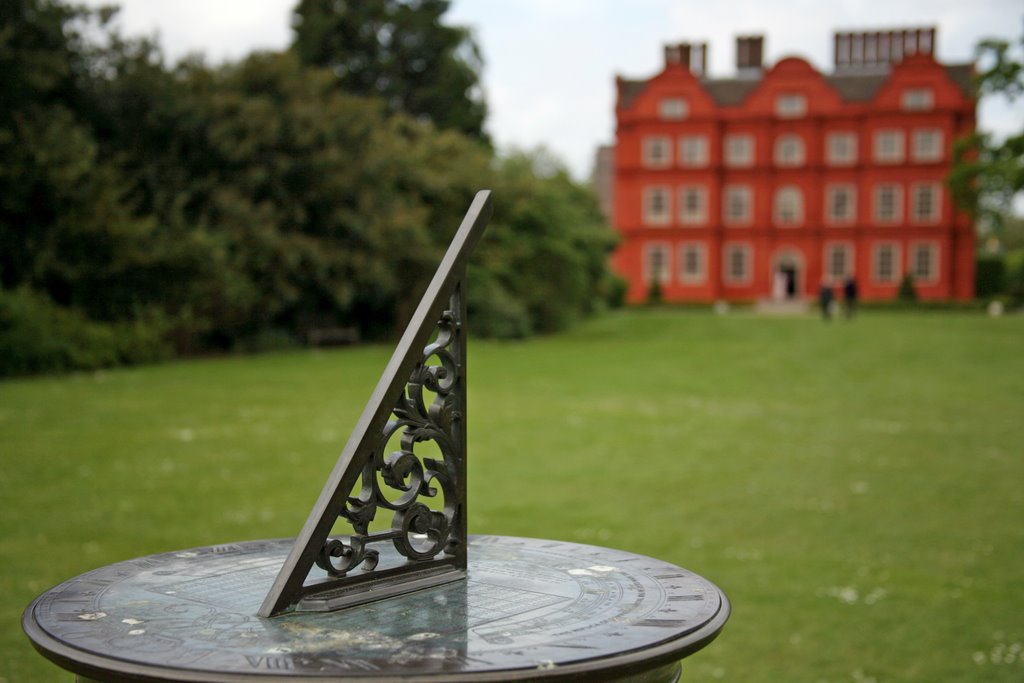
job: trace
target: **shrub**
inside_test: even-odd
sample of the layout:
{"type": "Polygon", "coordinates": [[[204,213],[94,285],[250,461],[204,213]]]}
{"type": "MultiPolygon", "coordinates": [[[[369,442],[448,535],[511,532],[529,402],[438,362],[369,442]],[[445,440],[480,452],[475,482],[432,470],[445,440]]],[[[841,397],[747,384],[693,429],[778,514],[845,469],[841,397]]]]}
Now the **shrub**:
{"type": "Polygon", "coordinates": [[[628,280],[616,274],[611,274],[608,279],[607,286],[606,300],[610,308],[620,308],[625,305],[629,284],[628,280]]]}
{"type": "Polygon", "coordinates": [[[663,303],[663,292],[660,280],[656,279],[652,281],[649,287],[647,299],[647,303],[651,305],[657,305],[663,303]]]}
{"type": "Polygon", "coordinates": [[[908,273],[901,280],[897,294],[897,299],[904,302],[916,302],[918,298],[916,289],[914,284],[914,280],[912,275],[908,273]]]}
{"type": "Polygon", "coordinates": [[[160,320],[151,316],[142,316],[133,323],[107,324],[92,321],[77,311],[60,307],[45,297],[26,289],[0,291],[0,376],[6,376],[75,370],[88,370],[125,364],[157,361],[167,357],[170,351],[162,340],[160,320]]]}
{"type": "Polygon", "coordinates": [[[1007,285],[1007,270],[1005,261],[999,256],[981,256],[976,259],[975,294],[977,298],[989,298],[1005,292],[1007,285]]]}
{"type": "Polygon", "coordinates": [[[490,273],[480,268],[471,266],[469,289],[472,293],[467,303],[471,334],[487,337],[506,338],[524,338],[532,334],[531,319],[524,302],[513,295],[490,273]]]}

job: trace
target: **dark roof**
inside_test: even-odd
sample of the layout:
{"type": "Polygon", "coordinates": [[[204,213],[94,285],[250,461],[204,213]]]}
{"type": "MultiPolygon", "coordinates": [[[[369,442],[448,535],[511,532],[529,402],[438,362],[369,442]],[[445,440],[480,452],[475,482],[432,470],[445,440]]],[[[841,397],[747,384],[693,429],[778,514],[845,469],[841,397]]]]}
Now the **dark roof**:
{"type": "Polygon", "coordinates": [[[883,74],[832,74],[824,77],[827,83],[836,90],[844,101],[850,102],[867,101],[872,99],[878,90],[888,79],[888,73],[883,74]]]}
{"type": "MultiPolygon", "coordinates": [[[[889,73],[864,74],[860,73],[841,73],[823,76],[827,83],[836,90],[844,101],[851,102],[869,101],[874,97],[878,90],[888,79],[889,73]]],[[[719,106],[738,106],[761,83],[761,78],[725,79],[703,80],[702,87],[719,106]]],[[[967,97],[973,98],[976,94],[973,78],[973,68],[971,64],[958,64],[946,66],[948,76],[963,92],[967,97]]],[[[621,106],[628,109],[644,89],[649,81],[621,79],[621,106]]]]}
{"type": "Polygon", "coordinates": [[[974,77],[974,70],[972,64],[959,64],[947,66],[947,73],[950,78],[963,92],[968,97],[973,99],[977,95],[974,77]]]}
{"type": "MultiPolygon", "coordinates": [[[[825,76],[825,80],[838,91],[843,100],[852,102],[859,101],[867,101],[873,98],[877,91],[888,80],[888,73],[882,74],[834,74],[825,76]]],[[[946,66],[947,75],[961,90],[969,98],[974,98],[973,69],[971,64],[959,64],[946,66]]]]}
{"type": "Polygon", "coordinates": [[[632,80],[620,79],[620,93],[621,99],[620,103],[623,109],[630,107],[646,86],[649,81],[643,80],[632,80]]]}
{"type": "Polygon", "coordinates": [[[747,79],[720,79],[703,81],[703,87],[719,106],[735,106],[741,104],[746,97],[760,84],[761,78],[749,78],[747,79]]]}

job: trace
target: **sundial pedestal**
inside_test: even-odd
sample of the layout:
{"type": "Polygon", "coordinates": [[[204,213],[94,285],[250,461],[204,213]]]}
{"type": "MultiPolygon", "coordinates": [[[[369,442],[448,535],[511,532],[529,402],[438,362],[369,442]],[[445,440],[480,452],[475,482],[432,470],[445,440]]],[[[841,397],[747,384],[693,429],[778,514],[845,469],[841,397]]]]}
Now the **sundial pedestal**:
{"type": "Polygon", "coordinates": [[[87,681],[299,682],[309,680],[434,682],[441,681],[523,681],[598,680],[652,683],[678,680],[679,660],[713,640],[729,615],[729,604],[713,583],[669,563],[621,551],[571,543],[509,537],[470,537],[468,579],[333,612],[292,612],[269,618],[254,615],[293,540],[256,541],[160,554],[100,568],[65,582],[37,598],[24,613],[23,626],[40,653],[87,681]]]}

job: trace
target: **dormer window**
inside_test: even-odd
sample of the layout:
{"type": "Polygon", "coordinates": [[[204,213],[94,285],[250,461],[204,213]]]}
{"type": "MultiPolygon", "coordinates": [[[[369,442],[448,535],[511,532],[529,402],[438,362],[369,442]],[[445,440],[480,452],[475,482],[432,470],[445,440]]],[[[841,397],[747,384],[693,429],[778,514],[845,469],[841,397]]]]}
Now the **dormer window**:
{"type": "Polygon", "coordinates": [[[929,88],[911,88],[903,91],[901,95],[901,109],[908,111],[924,111],[931,110],[934,106],[934,98],[933,91],[929,88]]]}
{"type": "Polygon", "coordinates": [[[802,117],[806,114],[807,108],[806,96],[799,94],[782,94],[777,97],[775,101],[775,114],[781,118],[797,118],[802,117]]]}
{"type": "Polygon", "coordinates": [[[662,119],[673,120],[680,120],[685,119],[688,115],[688,103],[686,99],[679,97],[665,98],[659,102],[659,115],[662,119]]]}

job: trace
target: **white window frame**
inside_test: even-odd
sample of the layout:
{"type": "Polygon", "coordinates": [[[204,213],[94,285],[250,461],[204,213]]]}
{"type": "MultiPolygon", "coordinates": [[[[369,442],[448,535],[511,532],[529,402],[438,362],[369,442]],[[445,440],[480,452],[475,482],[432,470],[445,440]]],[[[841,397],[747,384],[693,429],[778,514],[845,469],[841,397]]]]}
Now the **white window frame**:
{"type": "Polygon", "coordinates": [[[913,160],[919,162],[930,162],[941,161],[944,157],[942,129],[936,128],[922,128],[913,130],[911,152],[913,160]]]}
{"type": "Polygon", "coordinates": [[[776,166],[790,168],[803,166],[806,158],[804,141],[800,135],[791,133],[787,133],[780,136],[776,139],[774,149],[774,161],[776,166]]]}
{"type": "Polygon", "coordinates": [[[848,225],[853,224],[856,220],[857,213],[856,192],[856,185],[852,183],[835,183],[826,185],[825,192],[825,203],[826,209],[825,214],[827,223],[831,225],[848,225]],[[834,197],[841,193],[847,195],[847,205],[848,209],[846,214],[842,216],[837,216],[833,210],[835,206],[835,202],[834,197]]]}
{"type": "Polygon", "coordinates": [[[911,184],[910,209],[911,221],[916,224],[934,224],[939,222],[941,217],[941,204],[942,188],[940,183],[936,182],[923,182],[911,184]],[[923,215],[919,212],[920,206],[920,194],[923,190],[927,190],[931,192],[931,205],[927,214],[923,215]]]}
{"type": "Polygon", "coordinates": [[[898,283],[902,277],[901,251],[899,242],[877,242],[872,245],[871,262],[871,271],[872,281],[876,283],[889,284],[893,284],[898,283]],[[884,248],[888,248],[892,250],[892,257],[891,262],[892,270],[891,277],[882,279],[880,269],[881,253],[884,248]]]}
{"type": "Polygon", "coordinates": [[[724,141],[723,158],[726,166],[736,168],[752,167],[755,162],[755,139],[753,134],[747,133],[732,133],[725,136],[724,141]]]}
{"type": "Polygon", "coordinates": [[[873,157],[875,162],[881,164],[895,164],[904,162],[906,155],[905,132],[898,129],[879,129],[874,132],[873,145],[873,157]]]}
{"type": "Polygon", "coordinates": [[[830,166],[849,166],[857,163],[857,133],[850,131],[835,131],[827,133],[826,142],[826,160],[830,166]]]}
{"type": "Polygon", "coordinates": [[[666,120],[683,120],[688,117],[689,113],[688,99],[681,97],[667,97],[660,99],[658,107],[659,117],[666,120]]]}
{"type": "Polygon", "coordinates": [[[873,222],[878,225],[893,225],[901,223],[903,219],[903,187],[897,183],[892,183],[885,182],[876,184],[873,188],[872,199],[872,214],[873,222]],[[893,215],[889,217],[882,216],[882,193],[886,190],[893,190],[893,215]]]}
{"type": "Polygon", "coordinates": [[[653,270],[655,260],[652,256],[656,251],[662,254],[662,269],[658,276],[658,281],[662,286],[669,284],[671,280],[671,249],[669,244],[664,242],[644,242],[643,261],[643,272],[644,282],[649,285],[654,282],[654,274],[653,270]]]}
{"type": "Polygon", "coordinates": [[[916,87],[912,88],[907,88],[902,91],[900,97],[900,105],[902,110],[907,111],[931,111],[934,107],[934,92],[931,88],[925,87],[916,87]]]}
{"type": "Polygon", "coordinates": [[[804,223],[804,208],[803,193],[797,185],[784,185],[775,190],[773,205],[773,217],[775,225],[783,227],[798,227],[804,223]],[[794,210],[792,218],[787,218],[784,211],[791,202],[794,210]]]}
{"type": "Polygon", "coordinates": [[[702,185],[684,185],[679,188],[679,222],[684,225],[702,225],[707,223],[708,213],[707,209],[708,203],[708,196],[707,187],[702,185]],[[691,196],[696,197],[698,206],[695,210],[691,211],[688,200],[691,196]]]}
{"type": "Polygon", "coordinates": [[[723,263],[722,266],[722,276],[725,283],[732,285],[745,285],[751,283],[753,279],[753,247],[748,243],[739,243],[731,242],[723,245],[722,254],[723,263]],[[732,254],[738,252],[743,254],[744,272],[738,277],[734,277],[731,266],[732,264],[732,254]]]}
{"type": "Polygon", "coordinates": [[[798,93],[783,93],[776,96],[774,106],[776,116],[780,118],[801,118],[807,115],[807,99],[805,95],[798,93]]]}
{"type": "Polygon", "coordinates": [[[679,281],[685,284],[692,285],[705,283],[707,279],[707,248],[705,244],[700,242],[684,242],[679,245],[678,262],[678,271],[679,281]],[[687,271],[687,254],[692,251],[696,255],[697,263],[697,271],[693,273],[687,271]]]}
{"type": "Polygon", "coordinates": [[[678,145],[679,149],[678,164],[682,167],[690,167],[694,168],[707,166],[709,162],[709,145],[707,135],[699,134],[680,136],[678,145]]]}
{"type": "Polygon", "coordinates": [[[644,225],[653,226],[664,226],[670,224],[672,215],[671,192],[669,187],[660,186],[650,186],[643,188],[643,193],[642,197],[643,205],[643,221],[644,225]],[[664,208],[662,212],[657,214],[652,213],[652,203],[656,195],[661,195],[662,197],[664,208]]]}
{"type": "Polygon", "coordinates": [[[938,243],[934,241],[916,241],[909,244],[907,269],[913,276],[915,283],[930,284],[938,283],[939,279],[941,264],[939,257],[940,253],[940,248],[938,243]],[[923,251],[929,254],[928,259],[930,267],[930,272],[922,276],[918,270],[918,254],[923,251]]]}
{"type": "Polygon", "coordinates": [[[753,216],[753,190],[750,185],[736,184],[724,186],[722,194],[723,200],[722,206],[723,212],[723,223],[734,226],[739,225],[748,225],[752,222],[753,216]],[[739,216],[732,215],[730,211],[733,205],[734,196],[742,198],[740,202],[744,210],[743,215],[739,216]]]}
{"type": "Polygon", "coordinates": [[[664,136],[645,136],[642,141],[642,158],[643,166],[647,168],[669,168],[672,164],[672,145],[671,138],[664,136]]]}
{"type": "Polygon", "coordinates": [[[835,279],[844,279],[854,274],[855,258],[855,249],[853,243],[844,241],[840,242],[830,241],[825,244],[823,250],[823,269],[828,277],[835,279]],[[837,252],[843,252],[844,266],[842,272],[838,272],[833,268],[834,264],[834,260],[833,255],[837,252]]]}

